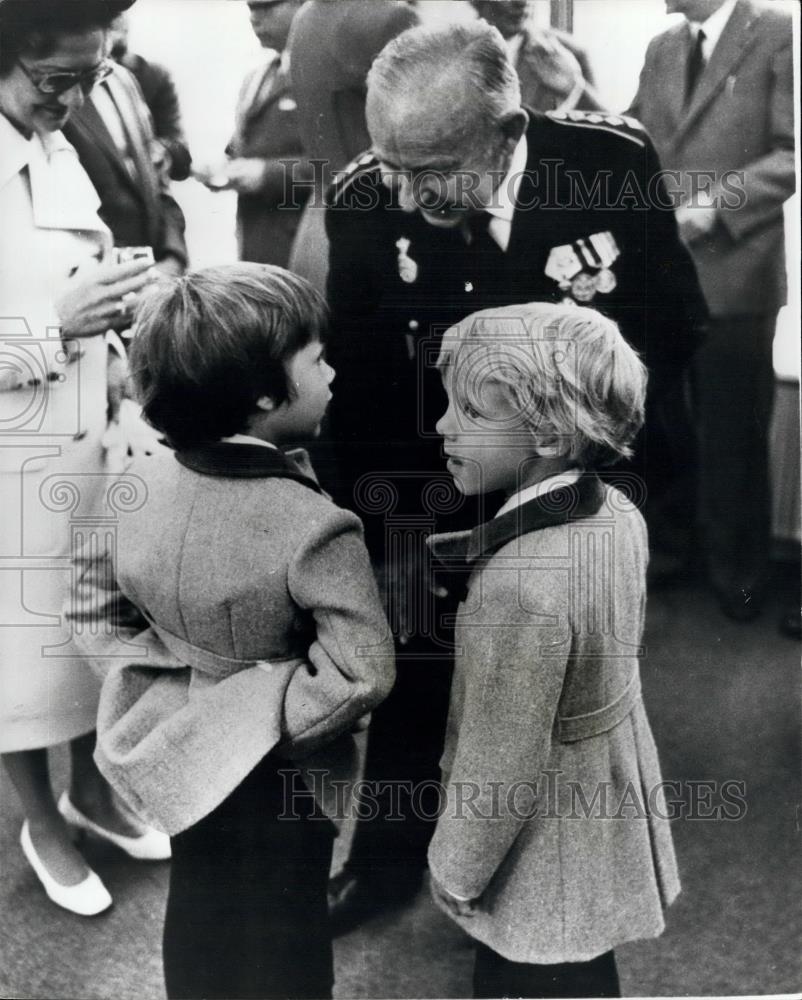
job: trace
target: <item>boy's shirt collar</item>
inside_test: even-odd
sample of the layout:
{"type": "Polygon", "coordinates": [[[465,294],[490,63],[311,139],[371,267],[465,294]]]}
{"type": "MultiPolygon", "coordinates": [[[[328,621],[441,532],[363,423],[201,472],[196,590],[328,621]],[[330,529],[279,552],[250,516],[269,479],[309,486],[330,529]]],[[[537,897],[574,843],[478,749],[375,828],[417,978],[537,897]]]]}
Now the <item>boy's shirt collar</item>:
{"type": "Polygon", "coordinates": [[[249,435],[239,433],[221,439],[221,443],[238,444],[251,444],[273,448],[278,450],[276,445],[272,442],[249,435]]]}
{"type": "Polygon", "coordinates": [[[510,496],[500,509],[495,516],[497,518],[548,492],[572,485],[577,482],[581,474],[580,469],[568,469],[547,478],[535,484],[523,488],[510,496]]]}

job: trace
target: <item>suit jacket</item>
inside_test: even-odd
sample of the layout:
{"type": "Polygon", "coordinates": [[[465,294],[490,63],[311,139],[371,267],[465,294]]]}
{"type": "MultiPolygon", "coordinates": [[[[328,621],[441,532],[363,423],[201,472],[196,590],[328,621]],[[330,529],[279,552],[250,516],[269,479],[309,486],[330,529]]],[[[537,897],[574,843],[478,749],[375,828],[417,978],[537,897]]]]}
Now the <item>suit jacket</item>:
{"type": "Polygon", "coordinates": [[[167,182],[153,164],[151,147],[154,137],[149,113],[135,80],[126,69],[117,65],[106,83],[119,110],[129,140],[136,176],[130,173],[100,115],[91,100],[87,100],[79,111],[71,116],[63,131],[76,150],[101,199],[100,216],[111,231],[116,245],[147,245],[152,246],[156,262],[173,255],[184,268],[189,260],[183,231],[185,227],[183,212],[168,191],[167,182]]]}
{"type": "Polygon", "coordinates": [[[260,158],[266,163],[262,188],[254,194],[240,194],[238,200],[238,236],[240,259],[248,261],[286,266],[302,209],[308,197],[311,169],[301,144],[297,106],[292,91],[289,73],[281,67],[279,56],[257,67],[247,75],[241,88],[236,111],[235,130],[226,150],[228,156],[260,158]]]}
{"type": "Polygon", "coordinates": [[[586,961],[629,940],[657,936],[664,928],[663,912],[680,890],[655,747],[641,696],[639,676],[648,546],[643,517],[620,493],[587,474],[576,485],[529,502],[471,531],[432,537],[434,556],[470,574],[467,595],[456,616],[454,675],[442,766],[447,797],[428,854],[433,877],[454,894],[477,901],[472,916],[457,920],[466,932],[512,961],[543,964],[586,961]]]}
{"type": "Polygon", "coordinates": [[[166,449],[133,465],[125,481],[140,498],[120,517],[116,539],[106,550],[79,553],[74,604],[69,611],[85,653],[106,672],[98,718],[97,763],[110,782],[135,809],[172,834],[189,827],[221,803],[265,755],[277,747],[287,757],[300,758],[330,744],[387,695],[394,677],[392,645],[356,516],[339,509],[321,493],[308,468],[275,450],[253,445],[219,444],[174,454],[166,449]]]}
{"type": "MultiPolygon", "coordinates": [[[[540,111],[556,110],[564,101],[564,95],[555,93],[543,79],[540,71],[538,54],[532,49],[530,35],[525,33],[518,55],[515,68],[520,80],[522,104],[540,111]]],[[[584,81],[592,88],[595,84],[588,56],[585,50],[579,46],[570,34],[550,28],[548,33],[552,35],[575,56],[581,68],[584,81]]],[[[576,105],[578,109],[591,111],[602,110],[602,106],[596,98],[594,92],[585,87],[576,105]]]]}
{"type": "Polygon", "coordinates": [[[170,156],[169,176],[174,180],[180,181],[190,177],[191,157],[183,130],[177,92],[172,78],[168,70],[159,64],[145,60],[142,56],[128,52],[121,58],[120,63],[135,76],[151,115],[155,136],[166,148],[170,156]]]}
{"type": "Polygon", "coordinates": [[[527,166],[521,183],[507,252],[490,254],[468,245],[460,231],[434,228],[419,213],[407,214],[394,206],[374,158],[366,153],[332,190],[326,220],[330,243],[328,298],[331,310],[330,358],[338,374],[338,389],[332,402],[331,423],[343,467],[352,479],[367,471],[402,473],[413,471],[443,472],[435,423],[445,409],[445,397],[435,365],[441,332],[475,311],[527,301],[559,301],[572,294],[587,295],[581,284],[597,280],[583,270],[565,289],[546,271],[569,249],[608,232],[620,254],[610,265],[608,289],[585,301],[617,321],[626,339],[644,354],[657,390],[683,369],[695,347],[706,311],[693,264],[678,236],[673,214],[651,206],[647,188],[660,167],[643,129],[618,117],[571,112],[529,115],[527,166]],[[622,203],[620,191],[630,191],[622,203]]]}
{"type": "Polygon", "coordinates": [[[652,39],[648,49],[631,113],[640,119],[652,137],[664,168],[681,172],[679,185],[688,196],[691,171],[704,171],[712,181],[712,195],[723,199],[714,230],[691,248],[713,316],[774,311],[784,300],[784,249],[782,204],[794,191],[794,160],[792,30],[790,14],[773,4],[750,0],[738,0],[688,105],[684,108],[684,74],[692,39],[685,22],[652,39]]]}
{"type": "Polygon", "coordinates": [[[325,182],[371,144],[365,120],[366,77],[373,60],[387,43],[403,31],[419,23],[411,4],[397,0],[307,0],[294,20],[289,43],[295,96],[298,102],[301,134],[305,150],[310,157],[325,162],[325,182]]]}

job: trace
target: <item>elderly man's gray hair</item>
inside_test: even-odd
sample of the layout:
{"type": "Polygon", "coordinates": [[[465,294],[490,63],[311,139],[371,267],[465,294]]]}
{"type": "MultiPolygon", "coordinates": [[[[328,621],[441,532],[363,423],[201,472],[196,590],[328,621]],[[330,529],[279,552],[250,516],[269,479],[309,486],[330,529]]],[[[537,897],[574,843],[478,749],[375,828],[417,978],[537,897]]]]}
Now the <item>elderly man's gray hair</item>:
{"type": "MultiPolygon", "coordinates": [[[[368,75],[368,91],[398,96],[402,100],[409,95],[424,88],[429,92],[453,86],[455,98],[468,85],[468,95],[476,113],[498,122],[521,108],[521,95],[518,77],[509,59],[505,42],[497,29],[481,21],[437,27],[414,27],[400,34],[383,49],[374,62],[368,75]]],[[[443,107],[444,116],[449,113],[449,107],[443,107]]]]}

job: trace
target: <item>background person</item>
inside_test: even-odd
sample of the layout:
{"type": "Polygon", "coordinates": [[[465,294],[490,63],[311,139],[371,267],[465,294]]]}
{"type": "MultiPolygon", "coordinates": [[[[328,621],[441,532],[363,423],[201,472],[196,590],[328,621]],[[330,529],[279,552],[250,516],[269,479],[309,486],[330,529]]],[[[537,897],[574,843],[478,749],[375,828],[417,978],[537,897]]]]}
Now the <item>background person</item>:
{"type": "Polygon", "coordinates": [[[124,13],[116,18],[110,29],[110,56],[129,71],[136,79],[151,115],[155,137],[167,154],[165,165],[172,180],[181,181],[190,176],[191,156],[184,133],[177,91],[169,70],[161,64],[144,59],[141,55],[130,52],[128,47],[129,19],[124,13]]]}
{"type": "Polygon", "coordinates": [[[695,422],[698,441],[698,519],[708,576],[723,613],[742,622],[758,616],[766,594],[771,522],[768,458],[768,439],[774,383],[772,347],[778,309],[785,300],[783,203],[795,190],[791,16],[776,5],[749,0],[667,0],[667,12],[685,14],[685,21],[651,40],[631,113],[641,120],[654,141],[664,168],[680,172],[683,202],[677,213],[681,234],[692,253],[712,316],[708,336],[695,358],[692,370],[695,422]],[[692,172],[703,172],[702,190],[693,191],[692,172]],[[740,193],[733,204],[726,190],[728,177],[740,193]]]}
{"type": "Polygon", "coordinates": [[[527,25],[529,10],[527,0],[470,0],[478,15],[499,30],[508,47],[511,61],[520,79],[522,104],[541,111],[573,109],[598,110],[602,108],[595,91],[592,73],[588,56],[570,35],[553,28],[533,28],[527,25]]]}
{"type": "Polygon", "coordinates": [[[175,276],[183,273],[188,263],[188,254],[184,235],[185,223],[183,212],[169,191],[169,182],[161,165],[150,114],[134,77],[124,67],[112,64],[113,71],[95,90],[65,126],[65,135],[74,147],[101,200],[100,215],[111,231],[116,246],[151,246],[158,270],[165,274],[175,276]]]}
{"type": "Polygon", "coordinates": [[[232,189],[237,191],[237,231],[238,253],[241,260],[286,266],[304,205],[308,196],[312,170],[303,151],[299,131],[299,119],[290,77],[290,56],[287,46],[291,26],[301,0],[248,0],[251,24],[260,43],[269,53],[267,59],[246,77],[238,97],[235,132],[226,149],[227,161],[218,168],[201,172],[198,177],[215,190],[232,189]]]}
{"type": "Polygon", "coordinates": [[[70,514],[57,501],[57,490],[77,496],[84,515],[98,511],[112,472],[105,462],[103,439],[107,424],[107,368],[109,351],[104,334],[111,326],[129,323],[131,310],[149,277],[141,260],[117,266],[98,262],[111,247],[110,235],[98,216],[99,198],[60,129],[107,71],[104,56],[108,24],[131,0],[4,0],[0,5],[0,214],[0,299],[3,311],[0,381],[0,554],[31,563],[31,568],[6,571],[0,599],[0,752],[23,809],[22,849],[50,899],[81,916],[96,914],[111,905],[109,893],[75,847],[59,807],[75,822],[139,857],[169,857],[166,837],[148,831],[120,811],[92,758],[99,684],[58,623],[71,581],[62,564],[71,554],[70,514]],[[69,791],[56,807],[49,778],[48,747],[70,741],[72,768],[69,791]]]}

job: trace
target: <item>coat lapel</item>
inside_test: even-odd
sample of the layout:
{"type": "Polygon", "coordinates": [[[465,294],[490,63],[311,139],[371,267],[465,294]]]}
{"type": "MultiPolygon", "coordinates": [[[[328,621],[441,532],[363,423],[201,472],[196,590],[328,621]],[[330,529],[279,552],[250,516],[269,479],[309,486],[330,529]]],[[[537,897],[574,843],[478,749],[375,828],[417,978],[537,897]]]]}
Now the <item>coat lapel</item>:
{"type": "Polygon", "coordinates": [[[316,481],[306,453],[300,449],[287,453],[275,448],[243,443],[216,442],[208,445],[178,450],[174,455],[181,465],[200,474],[224,478],[288,478],[303,484],[318,493],[323,493],[316,481]]]}
{"type": "Polygon", "coordinates": [[[699,80],[696,90],[688,107],[681,119],[677,140],[685,133],[714,98],[756,37],[751,29],[759,14],[747,0],[739,0],[732,12],[710,60],[699,80]]]}
{"type": "Polygon", "coordinates": [[[81,131],[102,150],[120,177],[131,187],[135,186],[133,181],[121,158],[116,146],[93,102],[89,100],[84,103],[80,116],[75,116],[70,124],[77,131],[81,131]]]}

